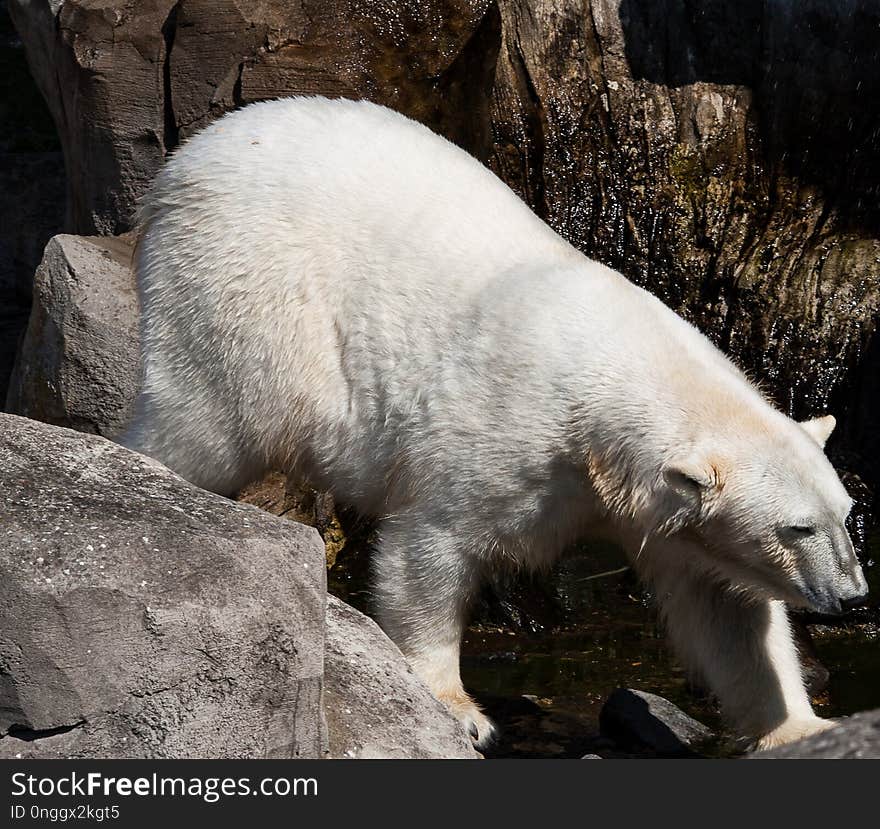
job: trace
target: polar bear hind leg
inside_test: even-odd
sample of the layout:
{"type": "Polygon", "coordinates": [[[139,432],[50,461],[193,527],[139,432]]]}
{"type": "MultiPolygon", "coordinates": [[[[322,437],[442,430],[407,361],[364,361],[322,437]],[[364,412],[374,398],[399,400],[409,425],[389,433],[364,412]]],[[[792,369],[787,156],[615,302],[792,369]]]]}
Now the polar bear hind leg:
{"type": "Polygon", "coordinates": [[[478,584],[480,568],[478,558],[462,548],[462,541],[449,530],[435,525],[430,518],[416,513],[405,513],[386,520],[380,529],[380,541],[374,558],[376,611],[381,626],[402,651],[415,671],[462,724],[477,748],[486,748],[495,737],[495,727],[463,688],[459,670],[460,643],[466,624],[467,611],[478,584]]]}
{"type": "Polygon", "coordinates": [[[188,481],[204,489],[223,495],[231,495],[259,476],[265,466],[241,440],[234,437],[235,431],[226,425],[222,414],[212,405],[203,406],[189,405],[177,395],[169,400],[154,392],[142,391],[135,401],[133,415],[126,430],[114,439],[127,448],[157,460],[188,481]]]}

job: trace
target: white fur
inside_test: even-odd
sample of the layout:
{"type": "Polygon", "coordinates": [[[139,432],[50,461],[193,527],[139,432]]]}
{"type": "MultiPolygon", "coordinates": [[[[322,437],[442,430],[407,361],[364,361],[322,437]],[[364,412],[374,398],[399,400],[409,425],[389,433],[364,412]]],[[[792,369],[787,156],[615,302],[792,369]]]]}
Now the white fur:
{"type": "Polygon", "coordinates": [[[615,272],[586,258],[541,222],[506,186],[467,154],[408,119],[369,103],[313,98],[259,103],[221,119],[192,139],[168,163],[145,202],[137,261],[143,309],[144,388],[124,444],[157,458],[202,487],[228,494],[269,468],[282,466],[384,522],[375,568],[379,620],[433,689],[483,742],[492,727],[463,691],[458,672],[459,641],[480,573],[506,559],[532,568],[549,564],[573,540],[600,533],[623,543],[643,577],[653,583],[681,659],[716,692],[736,729],[772,743],[825,727],[809,708],[782,600],[831,611],[866,588],[842,523],[851,503],[820,447],[834,423],[823,419],[801,427],[768,405],[746,378],[694,328],[615,272]]]}

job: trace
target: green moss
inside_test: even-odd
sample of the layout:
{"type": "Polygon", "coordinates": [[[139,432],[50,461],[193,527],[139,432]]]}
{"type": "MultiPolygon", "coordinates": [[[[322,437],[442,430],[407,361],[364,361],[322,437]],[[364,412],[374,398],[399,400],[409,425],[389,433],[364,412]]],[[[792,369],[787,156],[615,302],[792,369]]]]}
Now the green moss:
{"type": "Polygon", "coordinates": [[[704,196],[708,181],[708,177],[699,154],[683,144],[677,144],[670,153],[669,168],[671,176],[681,190],[688,198],[704,196]]]}

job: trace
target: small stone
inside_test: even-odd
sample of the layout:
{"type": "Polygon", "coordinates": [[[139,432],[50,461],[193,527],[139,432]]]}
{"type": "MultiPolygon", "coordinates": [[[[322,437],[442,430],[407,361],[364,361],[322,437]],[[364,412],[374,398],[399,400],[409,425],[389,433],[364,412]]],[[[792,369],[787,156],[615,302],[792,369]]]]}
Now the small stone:
{"type": "Polygon", "coordinates": [[[603,734],[626,746],[648,749],[661,756],[686,756],[698,753],[700,747],[713,737],[713,732],[664,698],[647,692],[619,688],[612,693],[604,705],[600,714],[600,727],[603,734]]]}

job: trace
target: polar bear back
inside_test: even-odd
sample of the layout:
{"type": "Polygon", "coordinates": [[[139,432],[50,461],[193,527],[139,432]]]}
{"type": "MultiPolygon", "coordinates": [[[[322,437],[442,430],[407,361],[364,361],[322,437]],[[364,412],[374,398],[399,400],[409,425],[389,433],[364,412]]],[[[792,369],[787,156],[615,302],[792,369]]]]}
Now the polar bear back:
{"type": "Polygon", "coordinates": [[[338,257],[342,266],[387,273],[393,260],[398,281],[440,291],[465,290],[493,277],[498,271],[532,262],[547,263],[548,256],[571,257],[575,252],[531,212],[496,176],[465,152],[418,123],[388,109],[363,101],[293,98],[255,104],[215,122],[182,147],[159,176],[141,211],[146,222],[166,211],[186,210],[186,224],[206,222],[219,233],[219,222],[236,231],[227,241],[238,248],[250,238],[278,256],[285,245],[338,257]],[[444,274],[443,285],[435,284],[438,271],[444,274]]]}
{"type": "Polygon", "coordinates": [[[166,165],[142,204],[137,269],[144,313],[145,391],[150,400],[175,400],[195,418],[208,418],[218,430],[247,436],[241,444],[277,446],[283,436],[301,452],[305,424],[365,438],[366,423],[386,422],[390,410],[409,407],[452,343],[469,302],[502,274],[581,257],[538,219],[501,181],[463,151],[402,115],[365,102],[301,98],[259,103],[220,119],[187,142],[166,165]]]}

